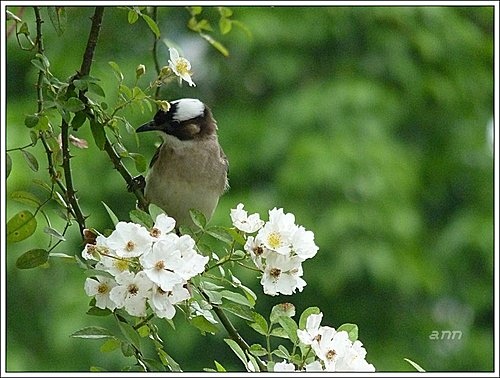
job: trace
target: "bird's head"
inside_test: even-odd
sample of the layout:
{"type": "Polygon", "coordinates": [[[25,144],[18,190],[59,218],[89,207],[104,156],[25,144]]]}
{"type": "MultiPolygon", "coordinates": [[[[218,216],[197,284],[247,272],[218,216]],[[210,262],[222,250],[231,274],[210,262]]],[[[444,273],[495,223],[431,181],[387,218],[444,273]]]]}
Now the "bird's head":
{"type": "Polygon", "coordinates": [[[217,125],[209,108],[204,103],[197,99],[188,98],[184,98],[170,102],[170,107],[168,111],[158,110],[152,121],[148,122],[136,129],[136,132],[153,131],[159,131],[166,134],[171,135],[181,140],[199,139],[216,133],[217,125]]]}

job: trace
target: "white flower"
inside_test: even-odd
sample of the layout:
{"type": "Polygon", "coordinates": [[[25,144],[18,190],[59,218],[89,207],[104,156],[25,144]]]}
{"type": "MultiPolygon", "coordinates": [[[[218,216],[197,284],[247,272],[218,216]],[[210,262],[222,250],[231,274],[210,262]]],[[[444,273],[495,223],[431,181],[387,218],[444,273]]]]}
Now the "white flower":
{"type": "Polygon", "coordinates": [[[318,314],[310,314],[306,320],[306,330],[297,329],[297,335],[302,343],[306,345],[312,345],[316,341],[318,341],[319,332],[320,324],[323,316],[322,312],[318,314]]]}
{"type": "Polygon", "coordinates": [[[152,250],[140,257],[140,261],[144,269],[145,274],[164,291],[171,291],[176,284],[184,283],[191,278],[204,271],[205,265],[208,262],[209,258],[198,254],[194,249],[195,241],[188,235],[184,235],[180,237],[175,234],[171,233],[154,244],[152,250]]]}
{"type": "Polygon", "coordinates": [[[257,231],[264,225],[264,221],[261,220],[259,214],[255,213],[248,216],[247,211],[243,209],[244,205],[242,203],[238,204],[236,209],[232,209],[230,214],[233,225],[240,230],[246,233],[252,233],[257,231]]]}
{"type": "Polygon", "coordinates": [[[320,328],[319,332],[320,336],[318,342],[312,344],[312,347],[317,356],[323,361],[326,371],[336,371],[336,362],[345,357],[346,351],[351,345],[347,332],[343,331],[337,332],[334,328],[325,326],[320,328]]]}
{"type": "Polygon", "coordinates": [[[298,226],[295,232],[292,236],[291,240],[293,247],[294,252],[302,259],[304,260],[315,256],[319,248],[318,248],[314,242],[314,232],[306,230],[303,226],[298,226]]]}
{"type": "Polygon", "coordinates": [[[89,296],[94,296],[96,300],[96,307],[103,309],[108,308],[113,311],[116,307],[115,302],[110,299],[110,291],[117,285],[115,281],[111,278],[102,276],[97,276],[97,279],[87,278],[84,285],[85,292],[89,296]]]}
{"type": "Polygon", "coordinates": [[[279,293],[290,295],[298,289],[300,292],[307,283],[300,277],[303,273],[300,259],[296,256],[290,257],[278,254],[279,253],[270,253],[267,258],[265,270],[260,282],[263,286],[264,293],[270,295],[276,295],[279,293]]]}
{"type": "Polygon", "coordinates": [[[110,250],[106,256],[101,256],[101,260],[96,264],[95,269],[104,271],[108,272],[114,276],[116,276],[125,271],[129,271],[131,261],[129,259],[118,257],[115,252],[110,250]]]}
{"type": "Polygon", "coordinates": [[[256,237],[263,242],[265,247],[282,255],[288,255],[291,253],[292,241],[292,237],[298,228],[295,224],[295,218],[293,214],[289,213],[285,214],[281,208],[277,209],[275,208],[269,211],[269,220],[259,232],[256,237]]]}
{"type": "Polygon", "coordinates": [[[375,368],[373,365],[368,363],[365,359],[366,355],[366,351],[362,344],[359,340],[356,340],[351,347],[347,349],[345,355],[337,362],[336,367],[336,371],[343,371],[366,372],[374,372],[375,368]]]}
{"type": "Polygon", "coordinates": [[[134,275],[134,273],[126,271],[115,277],[118,285],[112,288],[110,293],[110,297],[116,304],[118,308],[124,308],[131,316],[146,316],[146,300],[150,297],[152,285],[152,283],[143,271],[141,271],[134,275]]]}
{"type": "Polygon", "coordinates": [[[184,262],[182,259],[181,251],[176,248],[174,241],[176,235],[172,234],[169,234],[170,237],[162,239],[154,244],[151,251],[141,256],[140,261],[148,278],[166,292],[171,291],[176,284],[183,284],[184,280],[178,272],[183,268],[184,262]]]}
{"type": "Polygon", "coordinates": [[[320,361],[316,360],[306,365],[305,368],[306,372],[324,371],[320,361]]]}
{"type": "Polygon", "coordinates": [[[109,248],[108,247],[106,243],[106,239],[103,235],[98,235],[95,240],[95,244],[87,244],[82,252],[82,258],[86,260],[98,260],[101,253],[108,253],[109,248]]]}
{"type": "Polygon", "coordinates": [[[117,256],[127,258],[140,256],[151,249],[152,242],[152,238],[146,228],[137,224],[129,222],[119,222],[116,226],[115,230],[112,233],[107,239],[107,243],[108,247],[115,250],[117,256]]]}
{"type": "Polygon", "coordinates": [[[274,371],[276,372],[281,371],[295,371],[295,365],[292,363],[287,362],[284,360],[281,362],[279,362],[275,363],[274,367],[274,371]]]}
{"type": "Polygon", "coordinates": [[[244,246],[244,250],[250,253],[252,259],[255,264],[260,270],[264,270],[264,263],[263,259],[264,259],[269,255],[270,251],[260,242],[254,236],[249,236],[244,246]]]}
{"type": "Polygon", "coordinates": [[[175,227],[175,219],[164,214],[159,214],[156,219],[153,227],[150,231],[150,235],[154,238],[155,241],[160,240],[173,231],[175,227]]]}
{"type": "Polygon", "coordinates": [[[171,291],[166,291],[162,290],[156,283],[153,287],[151,299],[149,301],[151,307],[154,312],[159,318],[163,318],[172,319],[174,316],[176,311],[174,305],[183,301],[190,298],[190,294],[188,290],[181,284],[174,285],[171,291]]]}
{"type": "Polygon", "coordinates": [[[184,80],[191,86],[196,86],[194,82],[192,81],[191,76],[191,64],[186,58],[180,57],[178,51],[174,48],[169,48],[170,55],[169,66],[175,74],[179,77],[181,81],[184,80]]]}

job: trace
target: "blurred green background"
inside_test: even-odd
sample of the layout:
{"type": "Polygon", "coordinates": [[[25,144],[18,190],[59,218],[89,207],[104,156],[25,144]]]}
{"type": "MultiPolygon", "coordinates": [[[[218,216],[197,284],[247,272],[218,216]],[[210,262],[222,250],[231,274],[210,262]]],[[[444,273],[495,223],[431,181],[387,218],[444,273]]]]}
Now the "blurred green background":
{"type": "MultiPolygon", "coordinates": [[[[242,270],[236,274],[258,294],[257,310],[267,316],[273,304],[291,301],[300,313],[309,306],[319,306],[324,314],[323,324],[336,327],[345,322],[356,323],[369,360],[380,371],[414,371],[402,358],[408,357],[429,371],[490,371],[494,368],[493,227],[493,7],[409,7],[233,7],[233,17],[250,29],[252,36],[236,26],[225,36],[217,32],[217,9],[205,7],[203,13],[216,29],[212,35],[228,48],[230,56],[224,57],[186,26],[190,14],[183,7],[159,7],[158,16],[162,37],[176,43],[192,64],[196,87],[172,85],[162,90],[163,98],[197,97],[209,105],[218,121],[220,140],[230,161],[230,191],[223,196],[211,224],[230,226],[229,211],[241,201],[250,213],[258,212],[267,220],[267,211],[276,206],[295,214],[297,223],[314,232],[319,251],[316,257],[303,263],[306,289],[292,296],[265,297],[256,276],[242,270]],[[430,334],[448,330],[462,332],[461,339],[432,341],[430,334]]],[[[100,342],[69,338],[75,330],[91,325],[115,327],[108,319],[86,315],[89,299],[83,291],[84,272],[74,265],[53,258],[48,267],[31,270],[16,270],[15,260],[28,249],[47,246],[48,236],[41,231],[25,241],[6,245],[6,367],[8,371],[87,371],[92,364],[116,371],[131,362],[116,352],[100,353],[100,342]]],[[[148,72],[139,84],[145,85],[155,76],[152,55],[153,36],[143,19],[129,25],[126,10],[110,7],[105,12],[91,74],[100,79],[110,104],[116,97],[116,80],[107,61],[116,61],[124,71],[128,85],[133,85],[136,65],[145,64],[148,72]]],[[[108,204],[123,221],[136,203],[105,154],[96,148],[87,125],[75,135],[90,141],[87,150],[72,149],[75,184],[88,225],[101,230],[113,226],[101,202],[108,204]]],[[[7,39],[7,103],[6,144],[8,149],[31,143],[23,117],[36,111],[36,69],[29,63],[35,53],[20,50],[13,35],[7,39]]],[[[242,366],[222,340],[226,331],[205,338],[176,316],[176,332],[166,325],[161,326],[166,349],[185,370],[200,371],[217,360],[229,370],[242,370],[242,366]]],[[[64,81],[79,69],[93,11],[92,7],[68,7],[66,32],[58,37],[43,7],[45,48],[53,74],[64,81]]],[[[8,194],[19,189],[41,193],[31,179],[47,179],[43,149],[40,143],[30,151],[37,156],[41,169],[33,174],[19,151],[10,152],[14,167],[7,181],[6,218],[27,207],[11,200],[8,194]]],[[[134,136],[123,130],[124,142],[129,149],[151,158],[158,138],[153,135],[141,136],[138,146],[134,136]]],[[[57,252],[77,255],[83,249],[76,224],[57,252]]],[[[150,119],[153,113],[125,112],[134,127],[150,119]]],[[[235,323],[250,343],[264,341],[236,318],[235,323]]],[[[29,23],[30,33],[35,34],[33,9],[26,8],[22,18],[29,23]]],[[[160,63],[167,64],[167,47],[160,46],[160,63]]],[[[125,162],[134,175],[133,161],[125,162]]]]}

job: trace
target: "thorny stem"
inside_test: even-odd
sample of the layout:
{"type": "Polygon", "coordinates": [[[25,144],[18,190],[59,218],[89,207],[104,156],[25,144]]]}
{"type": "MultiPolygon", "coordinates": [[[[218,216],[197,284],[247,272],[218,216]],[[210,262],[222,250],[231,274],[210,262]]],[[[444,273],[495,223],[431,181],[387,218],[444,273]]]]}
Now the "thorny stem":
{"type": "Polygon", "coordinates": [[[85,217],[82,212],[77,199],[75,190],[73,184],[72,174],[70,162],[71,157],[69,149],[69,126],[67,122],[63,120],[61,126],[61,146],[63,159],[62,164],[67,189],[65,193],[68,200],[74,213],[75,218],[78,223],[80,230],[80,234],[83,238],[83,232],[86,227],[85,224],[85,217]]]}
{"type": "MultiPolygon", "coordinates": [[[[46,155],[47,157],[49,174],[52,180],[56,183],[63,193],[67,193],[67,189],[61,180],[54,166],[54,163],[52,157],[53,152],[49,145],[43,132],[40,132],[39,135],[45,150],[46,155]]],[[[34,7],[34,11],[36,20],[36,40],[37,52],[43,55],[44,49],[42,27],[43,21],[40,15],[40,7],[34,7]]],[[[38,78],[36,86],[37,92],[37,113],[43,113],[43,90],[42,86],[44,77],[44,73],[41,69],[38,73],[38,78]]],[[[76,214],[75,209],[67,205],[67,209],[76,219],[76,214]]]]}
{"type": "MultiPolygon", "coordinates": [[[[159,40],[153,32],[154,41],[152,53],[153,53],[153,59],[157,76],[159,76],[161,70],[157,55],[158,43],[159,40]]],[[[158,7],[154,6],[153,9],[152,17],[155,22],[157,21],[157,15],[158,7]]],[[[159,96],[160,87],[158,85],[155,89],[154,98],[155,99],[157,100],[159,96]]]]}
{"type": "MultiPolygon", "coordinates": [[[[63,119],[61,126],[61,139],[63,160],[62,165],[67,189],[65,193],[68,201],[73,209],[73,213],[80,229],[80,233],[84,238],[83,232],[86,227],[85,224],[85,218],[78,203],[78,199],[76,197],[76,192],[73,186],[72,171],[70,161],[71,157],[69,149],[69,124],[63,119]]],[[[104,7],[96,7],[92,20],[92,24],[83,58],[82,64],[79,73],[80,76],[85,76],[89,74],[101,26],[104,9],[104,7]]]]}
{"type": "Polygon", "coordinates": [[[94,17],[93,15],[92,19],[92,24],[91,29],[87,43],[81,67],[79,73],[82,77],[83,76],[89,75],[97,42],[100,31],[104,10],[104,7],[95,7],[94,17]]]}

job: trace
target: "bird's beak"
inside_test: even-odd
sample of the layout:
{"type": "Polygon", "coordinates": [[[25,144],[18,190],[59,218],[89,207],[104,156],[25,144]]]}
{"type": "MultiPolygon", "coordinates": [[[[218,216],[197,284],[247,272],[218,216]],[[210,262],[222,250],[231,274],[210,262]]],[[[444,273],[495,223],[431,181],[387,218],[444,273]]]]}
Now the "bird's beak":
{"type": "Polygon", "coordinates": [[[153,121],[151,121],[142,125],[136,129],[136,132],[143,132],[148,131],[159,130],[162,128],[153,121]]]}

